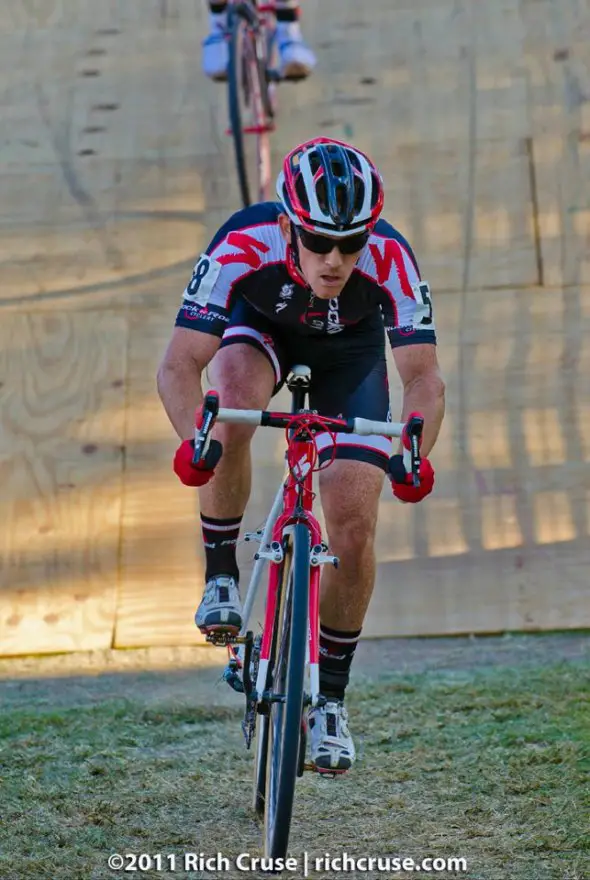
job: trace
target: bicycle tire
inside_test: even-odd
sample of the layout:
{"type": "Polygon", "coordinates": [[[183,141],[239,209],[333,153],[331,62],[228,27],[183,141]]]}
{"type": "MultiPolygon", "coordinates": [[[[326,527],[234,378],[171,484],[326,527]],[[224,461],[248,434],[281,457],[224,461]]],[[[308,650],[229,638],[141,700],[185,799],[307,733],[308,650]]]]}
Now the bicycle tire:
{"type": "MultiPolygon", "coordinates": [[[[257,719],[256,740],[256,747],[253,786],[253,807],[259,818],[264,818],[266,787],[268,744],[268,714],[260,714],[257,719]]],[[[271,645],[270,662],[266,681],[264,686],[267,691],[271,688],[273,663],[276,652],[276,644],[279,633],[280,624],[284,613],[282,602],[287,594],[288,583],[291,571],[292,553],[292,541],[288,538],[284,541],[283,552],[283,559],[279,576],[277,603],[273,625],[273,641],[271,645]]]]}
{"type": "Polygon", "coordinates": [[[244,44],[248,40],[250,57],[255,57],[255,42],[251,29],[256,23],[255,14],[247,4],[230,5],[228,16],[229,46],[228,77],[228,103],[230,128],[233,141],[237,175],[243,207],[248,207],[251,203],[251,190],[248,172],[242,113],[241,98],[244,95],[247,101],[248,78],[247,59],[244,55],[244,44]]]}
{"type": "Polygon", "coordinates": [[[284,702],[272,702],[268,722],[267,773],[265,807],[265,854],[267,858],[285,858],[287,853],[296,782],[300,759],[299,755],[303,706],[308,620],[308,610],[310,567],[310,535],[306,524],[297,523],[293,531],[293,548],[291,572],[286,593],[281,602],[283,612],[277,632],[273,670],[272,690],[274,694],[284,695],[284,702]]]}

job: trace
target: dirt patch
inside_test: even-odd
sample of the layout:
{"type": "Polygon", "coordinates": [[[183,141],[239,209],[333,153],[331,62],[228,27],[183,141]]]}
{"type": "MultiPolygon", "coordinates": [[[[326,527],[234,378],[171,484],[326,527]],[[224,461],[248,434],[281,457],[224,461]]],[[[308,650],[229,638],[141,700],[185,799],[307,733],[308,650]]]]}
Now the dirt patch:
{"type": "MultiPolygon", "coordinates": [[[[154,648],[131,651],[102,651],[64,655],[0,660],[0,703],[14,706],[64,706],[96,704],[107,699],[133,697],[151,703],[174,701],[179,704],[230,706],[241,705],[241,700],[220,678],[225,662],[225,651],[204,647],[187,648],[154,648]]],[[[359,646],[353,669],[352,690],[356,679],[394,673],[408,674],[439,670],[455,671],[507,667],[539,666],[560,661],[572,661],[590,657],[590,635],[586,633],[561,633],[553,634],[485,637],[365,640],[359,646]]]]}

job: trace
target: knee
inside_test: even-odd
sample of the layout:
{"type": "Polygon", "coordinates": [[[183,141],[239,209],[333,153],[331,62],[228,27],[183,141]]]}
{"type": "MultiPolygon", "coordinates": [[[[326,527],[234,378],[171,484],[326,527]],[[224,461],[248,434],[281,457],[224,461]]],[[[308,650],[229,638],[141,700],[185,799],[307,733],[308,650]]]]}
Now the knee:
{"type": "Polygon", "coordinates": [[[214,433],[214,437],[222,443],[224,457],[243,455],[249,448],[255,429],[245,425],[226,424],[218,423],[215,428],[214,433]]]}
{"type": "Polygon", "coordinates": [[[367,552],[372,552],[375,538],[376,518],[365,511],[349,511],[343,510],[332,515],[326,524],[329,537],[331,550],[340,556],[346,555],[355,556],[367,552]]]}

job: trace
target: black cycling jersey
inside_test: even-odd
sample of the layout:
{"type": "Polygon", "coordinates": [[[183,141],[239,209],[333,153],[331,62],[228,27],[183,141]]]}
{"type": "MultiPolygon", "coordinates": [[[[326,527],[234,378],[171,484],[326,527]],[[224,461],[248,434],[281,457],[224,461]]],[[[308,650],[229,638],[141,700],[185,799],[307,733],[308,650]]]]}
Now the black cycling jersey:
{"type": "Polygon", "coordinates": [[[279,204],[269,202],[257,204],[236,213],[221,228],[195,265],[192,278],[184,292],[182,304],[175,324],[221,337],[230,321],[230,316],[238,301],[243,300],[275,325],[303,335],[318,336],[345,334],[369,316],[380,314],[392,347],[421,343],[435,343],[436,339],[429,285],[421,280],[417,263],[409,244],[386,220],[379,220],[348,281],[339,295],[326,301],[315,296],[298,271],[290,248],[284,240],[277,222],[281,209],[279,204]]]}

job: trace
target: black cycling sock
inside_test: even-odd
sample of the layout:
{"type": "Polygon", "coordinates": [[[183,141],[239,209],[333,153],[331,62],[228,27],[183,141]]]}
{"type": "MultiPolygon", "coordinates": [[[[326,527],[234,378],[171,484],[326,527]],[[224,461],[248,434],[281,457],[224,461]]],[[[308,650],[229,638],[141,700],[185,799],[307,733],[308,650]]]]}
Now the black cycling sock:
{"type": "Polygon", "coordinates": [[[201,521],[206,560],[206,580],[219,575],[233,576],[238,581],[239,575],[236,558],[236,548],[242,517],[227,519],[215,519],[201,514],[201,521]]]}
{"type": "Polygon", "coordinates": [[[320,628],[320,693],[330,699],[343,700],[349,680],[350,669],[361,631],[340,631],[328,628],[321,623],[320,628]]]}
{"type": "Polygon", "coordinates": [[[298,0],[277,0],[276,5],[276,16],[277,22],[293,22],[298,20],[299,14],[299,4],[298,0]]]}

